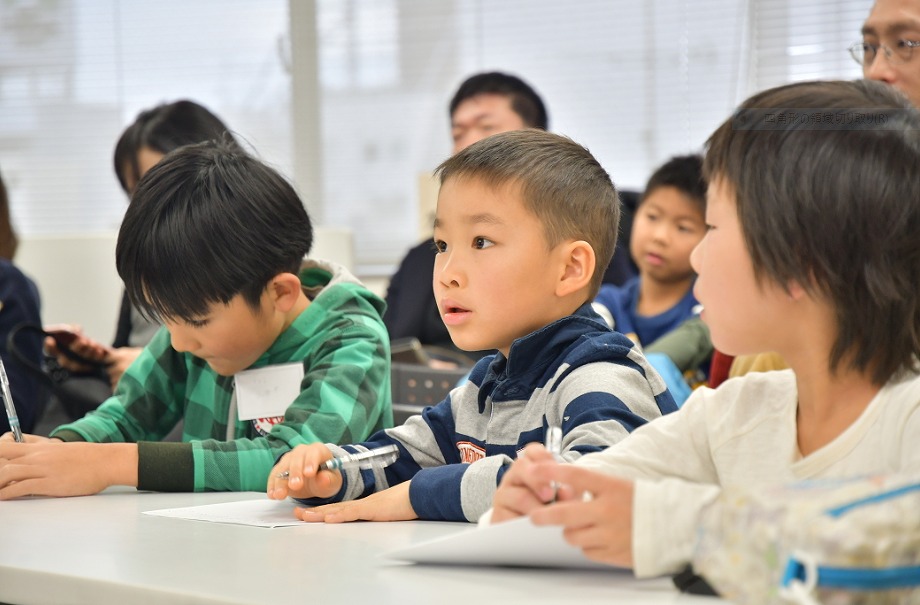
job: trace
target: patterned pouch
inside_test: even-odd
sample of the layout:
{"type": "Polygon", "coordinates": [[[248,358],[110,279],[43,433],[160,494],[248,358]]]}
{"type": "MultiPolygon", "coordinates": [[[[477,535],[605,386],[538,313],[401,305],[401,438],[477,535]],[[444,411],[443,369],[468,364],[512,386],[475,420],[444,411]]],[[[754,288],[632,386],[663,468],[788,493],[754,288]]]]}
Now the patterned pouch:
{"type": "Polygon", "coordinates": [[[718,500],[705,511],[698,533],[693,568],[723,596],[739,603],[777,603],[853,605],[872,604],[920,604],[920,481],[903,475],[850,480],[806,482],[753,492],[736,488],[726,488],[718,500]]]}

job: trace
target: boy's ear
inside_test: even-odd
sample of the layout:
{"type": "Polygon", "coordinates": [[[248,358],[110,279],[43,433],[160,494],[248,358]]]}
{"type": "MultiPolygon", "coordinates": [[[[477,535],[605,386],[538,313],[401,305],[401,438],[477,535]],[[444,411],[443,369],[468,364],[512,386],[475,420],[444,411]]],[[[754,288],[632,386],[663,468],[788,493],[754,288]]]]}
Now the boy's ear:
{"type": "Polygon", "coordinates": [[[596,264],[596,257],[592,246],[587,241],[580,240],[564,243],[559,251],[562,256],[563,270],[556,288],[556,296],[564,297],[588,287],[594,275],[596,264]]]}
{"type": "Polygon", "coordinates": [[[790,280],[787,284],[786,289],[791,300],[796,301],[800,300],[807,296],[807,292],[805,288],[796,280],[790,280]]]}
{"type": "Polygon", "coordinates": [[[276,309],[282,313],[286,313],[292,309],[299,299],[302,289],[301,283],[298,277],[291,273],[279,273],[269,281],[267,288],[271,301],[276,309]]]}

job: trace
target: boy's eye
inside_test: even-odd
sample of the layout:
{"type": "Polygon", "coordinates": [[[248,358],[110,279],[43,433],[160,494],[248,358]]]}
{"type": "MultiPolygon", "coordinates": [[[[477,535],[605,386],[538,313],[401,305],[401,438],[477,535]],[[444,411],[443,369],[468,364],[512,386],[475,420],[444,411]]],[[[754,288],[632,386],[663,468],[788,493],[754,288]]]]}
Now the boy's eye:
{"type": "Polygon", "coordinates": [[[493,246],[494,242],[484,237],[476,237],[473,241],[473,247],[477,249],[484,249],[493,246]]]}
{"type": "Polygon", "coordinates": [[[209,323],[209,319],[203,318],[205,319],[189,319],[185,320],[187,325],[194,328],[200,328],[205,326],[209,323]]]}
{"type": "Polygon", "coordinates": [[[446,241],[438,240],[434,240],[432,243],[434,249],[436,253],[442,253],[446,251],[447,247],[446,241]]]}

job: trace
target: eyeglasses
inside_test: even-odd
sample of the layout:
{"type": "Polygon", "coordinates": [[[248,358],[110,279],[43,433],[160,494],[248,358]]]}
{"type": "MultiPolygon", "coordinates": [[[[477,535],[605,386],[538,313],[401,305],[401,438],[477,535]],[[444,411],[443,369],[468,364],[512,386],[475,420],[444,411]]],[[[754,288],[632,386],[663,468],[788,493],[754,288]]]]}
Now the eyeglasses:
{"type": "Polygon", "coordinates": [[[920,41],[915,41],[900,39],[893,48],[883,44],[871,44],[864,42],[858,42],[851,46],[848,50],[855,61],[862,66],[866,67],[872,64],[875,60],[879,49],[882,49],[889,63],[896,65],[906,63],[911,59],[913,53],[913,49],[920,46],[920,41]]]}

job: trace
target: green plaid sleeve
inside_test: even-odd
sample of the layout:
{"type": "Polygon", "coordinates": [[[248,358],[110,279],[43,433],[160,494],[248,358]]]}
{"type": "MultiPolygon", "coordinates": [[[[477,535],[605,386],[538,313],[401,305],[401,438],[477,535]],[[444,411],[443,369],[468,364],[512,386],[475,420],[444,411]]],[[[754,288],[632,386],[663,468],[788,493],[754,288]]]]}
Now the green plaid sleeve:
{"type": "Polygon", "coordinates": [[[135,442],[143,440],[158,440],[167,435],[182,417],[182,393],[187,375],[186,360],[172,349],[167,330],[162,328],[123,375],[113,395],[95,410],[83,418],[55,429],[50,435],[66,441],[111,442],[135,442]]]}

